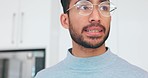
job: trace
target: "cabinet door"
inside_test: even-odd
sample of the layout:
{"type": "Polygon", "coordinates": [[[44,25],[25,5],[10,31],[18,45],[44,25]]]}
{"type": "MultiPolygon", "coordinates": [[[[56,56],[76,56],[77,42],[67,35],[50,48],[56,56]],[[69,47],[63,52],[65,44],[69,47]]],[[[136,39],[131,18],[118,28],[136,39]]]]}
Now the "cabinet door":
{"type": "Polygon", "coordinates": [[[0,0],[0,47],[1,49],[10,47],[14,46],[16,39],[15,34],[17,33],[16,29],[18,16],[18,0],[0,0]]]}
{"type": "Polygon", "coordinates": [[[49,44],[49,33],[50,17],[50,0],[21,0],[21,4],[19,5],[21,5],[20,16],[21,23],[19,27],[19,44],[20,42],[19,46],[22,47],[38,47],[47,46],[45,45],[49,44]]]}

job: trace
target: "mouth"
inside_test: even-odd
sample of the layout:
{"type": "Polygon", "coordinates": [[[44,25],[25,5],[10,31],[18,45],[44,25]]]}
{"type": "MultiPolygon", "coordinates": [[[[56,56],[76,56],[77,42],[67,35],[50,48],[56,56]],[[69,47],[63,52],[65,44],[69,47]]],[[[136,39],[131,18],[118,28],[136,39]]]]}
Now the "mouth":
{"type": "Polygon", "coordinates": [[[96,33],[103,32],[103,29],[96,28],[93,28],[84,30],[86,32],[92,33],[96,33]]]}
{"type": "Polygon", "coordinates": [[[85,27],[83,31],[88,37],[98,37],[102,36],[105,32],[105,28],[102,26],[87,26],[89,27],[85,27]]]}

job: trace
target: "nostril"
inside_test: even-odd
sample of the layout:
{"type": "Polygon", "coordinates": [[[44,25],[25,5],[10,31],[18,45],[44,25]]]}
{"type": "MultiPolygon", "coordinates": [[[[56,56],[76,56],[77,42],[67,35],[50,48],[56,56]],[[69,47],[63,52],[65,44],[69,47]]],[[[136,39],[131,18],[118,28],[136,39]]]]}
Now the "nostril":
{"type": "Polygon", "coordinates": [[[89,21],[92,22],[96,21],[94,22],[100,22],[101,17],[99,12],[94,11],[90,14],[89,19],[89,21]]]}
{"type": "Polygon", "coordinates": [[[90,20],[91,23],[100,23],[100,19],[96,19],[92,18],[90,20]]]}
{"type": "Polygon", "coordinates": [[[96,20],[92,19],[91,22],[95,21],[96,20]]]}

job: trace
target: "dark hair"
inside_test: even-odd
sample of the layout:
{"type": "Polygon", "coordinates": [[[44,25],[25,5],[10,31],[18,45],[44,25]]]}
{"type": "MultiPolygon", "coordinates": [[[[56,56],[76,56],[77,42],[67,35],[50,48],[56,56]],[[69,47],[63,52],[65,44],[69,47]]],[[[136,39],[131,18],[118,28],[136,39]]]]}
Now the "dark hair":
{"type": "Polygon", "coordinates": [[[66,13],[67,13],[67,8],[68,10],[69,6],[71,0],[61,0],[61,3],[63,7],[63,12],[66,13]]]}

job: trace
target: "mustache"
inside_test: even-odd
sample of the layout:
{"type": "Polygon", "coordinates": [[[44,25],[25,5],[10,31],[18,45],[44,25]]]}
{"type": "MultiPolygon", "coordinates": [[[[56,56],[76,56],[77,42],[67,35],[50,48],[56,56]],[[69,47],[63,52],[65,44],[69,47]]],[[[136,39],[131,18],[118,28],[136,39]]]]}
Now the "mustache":
{"type": "Polygon", "coordinates": [[[101,27],[105,33],[106,29],[105,26],[99,23],[91,23],[89,24],[84,27],[83,26],[82,33],[84,31],[89,27],[93,27],[93,26],[97,27],[101,27]]]}

